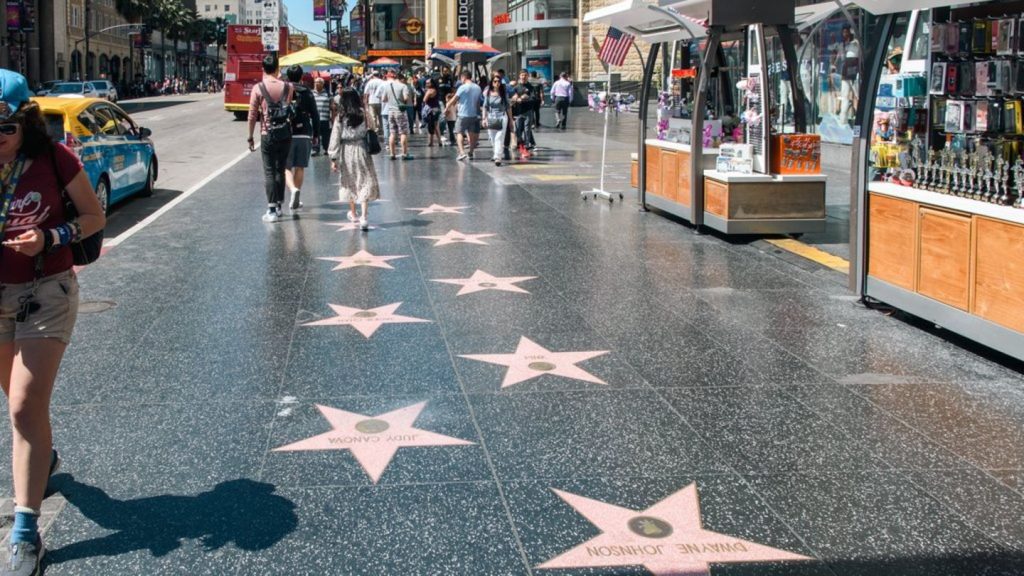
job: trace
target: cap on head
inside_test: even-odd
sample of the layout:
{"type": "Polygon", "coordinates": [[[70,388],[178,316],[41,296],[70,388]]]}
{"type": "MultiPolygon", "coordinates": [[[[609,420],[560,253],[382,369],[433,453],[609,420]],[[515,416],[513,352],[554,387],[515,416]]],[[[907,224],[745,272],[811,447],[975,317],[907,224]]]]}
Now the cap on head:
{"type": "Polygon", "coordinates": [[[0,69],[0,121],[6,121],[17,112],[22,105],[30,101],[32,95],[29,89],[27,81],[24,76],[11,70],[5,69],[0,69]]]}

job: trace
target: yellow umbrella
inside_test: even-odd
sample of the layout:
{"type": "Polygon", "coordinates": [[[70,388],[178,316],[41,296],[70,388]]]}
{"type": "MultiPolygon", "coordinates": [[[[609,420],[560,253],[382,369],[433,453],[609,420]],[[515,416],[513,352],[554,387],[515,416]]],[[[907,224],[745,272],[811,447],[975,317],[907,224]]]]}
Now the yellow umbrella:
{"type": "Polygon", "coordinates": [[[315,46],[309,47],[287,55],[280,59],[280,66],[285,67],[297,64],[304,67],[313,67],[347,65],[359,64],[359,61],[351,58],[339,53],[333,52],[321,47],[315,46]]]}

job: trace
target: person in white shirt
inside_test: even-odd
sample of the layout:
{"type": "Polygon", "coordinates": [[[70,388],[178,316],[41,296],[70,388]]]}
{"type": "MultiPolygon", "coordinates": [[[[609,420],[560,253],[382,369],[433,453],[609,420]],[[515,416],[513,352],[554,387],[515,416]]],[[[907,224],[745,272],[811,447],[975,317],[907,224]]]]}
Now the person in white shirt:
{"type": "Polygon", "coordinates": [[[568,110],[572,100],[572,95],[573,91],[572,84],[568,79],[568,72],[562,72],[558,80],[552,85],[551,92],[551,96],[555,104],[556,116],[556,128],[566,129],[568,110]]]}
{"type": "MultiPolygon", "coordinates": [[[[363,100],[364,104],[373,117],[370,124],[378,127],[383,125],[381,116],[382,110],[381,101],[376,92],[384,82],[381,78],[380,72],[374,71],[363,86],[363,100]]],[[[387,137],[387,125],[382,126],[385,131],[384,136],[387,137]]]]}
{"type": "Polygon", "coordinates": [[[410,132],[410,124],[407,111],[414,101],[413,91],[401,80],[401,76],[392,71],[387,71],[387,80],[377,88],[377,94],[382,106],[382,112],[389,128],[389,149],[391,160],[396,159],[396,139],[400,140],[403,160],[410,160],[414,157],[408,152],[408,139],[410,132]]]}

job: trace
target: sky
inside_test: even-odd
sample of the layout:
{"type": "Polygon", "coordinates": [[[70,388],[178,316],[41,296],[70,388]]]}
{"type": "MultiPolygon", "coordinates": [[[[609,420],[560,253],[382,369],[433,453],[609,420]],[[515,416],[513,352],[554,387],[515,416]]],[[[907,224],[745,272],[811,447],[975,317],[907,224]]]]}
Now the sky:
{"type": "MultiPolygon", "coordinates": [[[[313,21],[313,15],[312,0],[284,0],[284,4],[287,8],[290,25],[303,31],[309,33],[311,42],[325,44],[324,32],[325,33],[324,21],[313,21]]],[[[342,24],[347,26],[348,18],[348,14],[346,14],[342,24]]],[[[349,5],[355,5],[354,1],[350,0],[349,5]]]]}

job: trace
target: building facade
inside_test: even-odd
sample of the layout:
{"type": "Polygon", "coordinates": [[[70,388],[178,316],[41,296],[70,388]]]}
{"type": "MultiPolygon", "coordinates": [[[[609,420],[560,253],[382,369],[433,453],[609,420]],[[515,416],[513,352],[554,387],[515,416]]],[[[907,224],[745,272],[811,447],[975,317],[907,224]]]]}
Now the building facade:
{"type": "Polygon", "coordinates": [[[362,58],[369,61],[386,56],[399,61],[406,65],[411,65],[414,60],[425,61],[426,40],[425,15],[427,0],[371,0],[365,15],[361,9],[358,15],[360,20],[351,22],[353,33],[358,29],[363,36],[365,45],[362,58]]]}
{"type": "Polygon", "coordinates": [[[211,19],[222,18],[230,24],[245,23],[249,21],[248,9],[250,2],[246,0],[196,0],[196,9],[200,17],[207,19],[211,19]]]}

